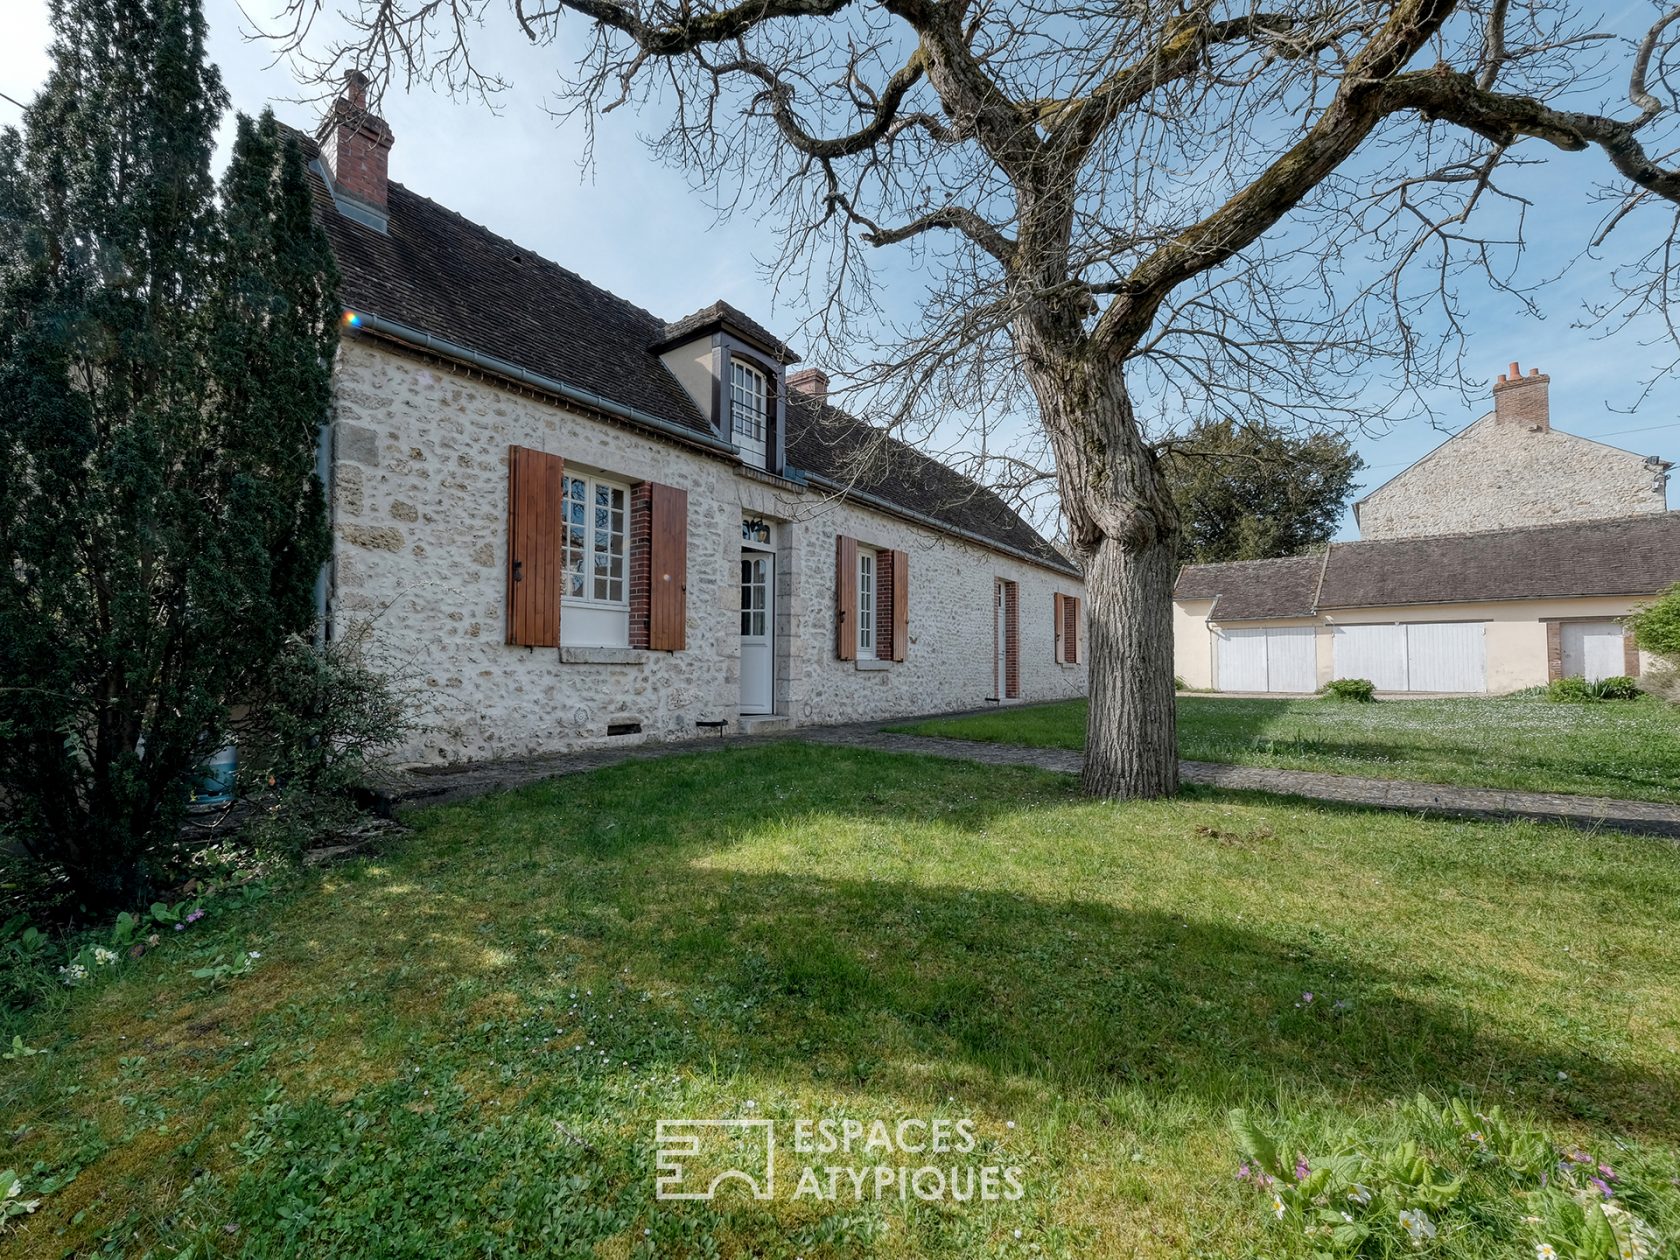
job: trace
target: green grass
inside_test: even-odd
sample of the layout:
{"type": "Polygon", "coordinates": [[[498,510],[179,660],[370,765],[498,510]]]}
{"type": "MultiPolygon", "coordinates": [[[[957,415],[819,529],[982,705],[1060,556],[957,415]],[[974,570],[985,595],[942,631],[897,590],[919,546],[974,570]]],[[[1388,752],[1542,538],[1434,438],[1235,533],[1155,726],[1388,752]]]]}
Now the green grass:
{"type": "MultiPolygon", "coordinates": [[[[1614,1160],[1656,1161],[1672,1173],[1680,1127],[1680,851],[1660,843],[1532,825],[1439,822],[1205,791],[1167,802],[1115,806],[1081,799],[1065,776],[790,743],[630,765],[417,815],[416,832],[385,855],[306,876],[291,890],[210,917],[13,1025],[42,1056],[0,1064],[0,1102],[10,1154],[41,1209],[3,1244],[8,1254],[240,1255],[1222,1256],[1282,1250],[1265,1203],[1237,1180],[1227,1109],[1247,1104],[1273,1129],[1321,1144],[1391,1125],[1395,1099],[1470,1089],[1614,1160]],[[1011,1203],[794,1202],[789,1172],[775,1202],[655,1203],[653,1125],[659,1117],[888,1118],[973,1118],[983,1161],[1021,1167],[1026,1195],[1011,1203]],[[192,971],[251,950],[261,954],[247,975],[203,980],[192,971]]],[[[1484,1255],[1533,1255],[1532,1244],[1490,1233],[1484,1255]]]]}
{"type": "MultiPolygon", "coordinates": [[[[1605,796],[1680,803],[1680,711],[1655,699],[1587,704],[1556,704],[1530,699],[1454,699],[1342,703],[1319,699],[1275,700],[1181,697],[1178,702],[1180,754],[1187,760],[1318,771],[1465,786],[1605,796]]],[[[1087,703],[1070,701],[889,727],[910,734],[1077,750],[1085,745],[1087,703]]]]}

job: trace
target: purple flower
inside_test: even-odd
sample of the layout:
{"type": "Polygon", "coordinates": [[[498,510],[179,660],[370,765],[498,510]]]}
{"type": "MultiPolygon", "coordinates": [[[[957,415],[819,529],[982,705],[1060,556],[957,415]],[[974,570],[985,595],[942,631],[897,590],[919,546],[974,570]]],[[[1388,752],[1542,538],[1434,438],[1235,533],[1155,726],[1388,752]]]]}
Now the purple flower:
{"type": "Polygon", "coordinates": [[[195,909],[186,915],[186,922],[190,923],[195,922],[203,917],[206,913],[201,909],[195,909]]]}
{"type": "Polygon", "coordinates": [[[1613,1181],[1617,1179],[1616,1175],[1611,1167],[1601,1162],[1598,1166],[1599,1173],[1604,1180],[1609,1181],[1613,1181]]]}
{"type": "Polygon", "coordinates": [[[1602,1196],[1608,1200],[1614,1196],[1614,1192],[1608,1184],[1602,1179],[1598,1177],[1591,1177],[1587,1180],[1601,1192],[1602,1196]]]}
{"type": "Polygon", "coordinates": [[[1303,1002],[1310,1004],[1314,999],[1314,994],[1311,992],[1304,992],[1302,996],[1303,1002]]]}
{"type": "Polygon", "coordinates": [[[174,930],[178,932],[185,930],[185,924],[178,922],[174,926],[174,930]]]}
{"type": "Polygon", "coordinates": [[[1310,1173],[1310,1167],[1307,1160],[1304,1155],[1298,1157],[1295,1169],[1295,1173],[1297,1182],[1304,1181],[1310,1173]]]}
{"type": "Polygon", "coordinates": [[[1239,1180],[1245,1180],[1249,1179],[1251,1172],[1249,1165],[1245,1162],[1240,1164],[1235,1176],[1239,1180]]]}

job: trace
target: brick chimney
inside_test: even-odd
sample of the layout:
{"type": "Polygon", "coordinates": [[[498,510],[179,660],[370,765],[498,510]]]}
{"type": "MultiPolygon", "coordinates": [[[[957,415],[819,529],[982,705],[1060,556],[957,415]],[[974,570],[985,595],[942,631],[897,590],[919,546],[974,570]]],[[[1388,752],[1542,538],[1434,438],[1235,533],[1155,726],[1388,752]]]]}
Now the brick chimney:
{"type": "Polygon", "coordinates": [[[383,119],[369,112],[367,101],[368,76],[357,69],[346,72],[343,91],[334,102],[317,131],[322,163],[332,182],[341,209],[383,231],[388,217],[388,157],[395,135],[383,119]]]}
{"type": "Polygon", "coordinates": [[[1541,432],[1549,430],[1549,376],[1541,374],[1538,369],[1531,369],[1528,376],[1522,376],[1518,363],[1512,362],[1508,374],[1500,375],[1493,388],[1496,422],[1516,424],[1541,432]]]}
{"type": "Polygon", "coordinates": [[[826,402],[830,380],[827,374],[816,368],[807,368],[787,375],[786,382],[789,389],[801,392],[821,402],[826,402]]]}

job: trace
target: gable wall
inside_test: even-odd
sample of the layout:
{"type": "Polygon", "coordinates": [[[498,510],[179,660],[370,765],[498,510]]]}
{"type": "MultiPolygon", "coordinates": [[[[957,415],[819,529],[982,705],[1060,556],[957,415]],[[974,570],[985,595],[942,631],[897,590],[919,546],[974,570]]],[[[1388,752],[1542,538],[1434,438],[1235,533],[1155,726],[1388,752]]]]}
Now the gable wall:
{"type": "Polygon", "coordinates": [[[431,762],[521,755],[607,743],[608,722],[640,721],[644,739],[692,738],[695,719],[739,719],[739,526],[744,513],[778,521],[777,712],[799,722],[831,722],[983,706],[992,692],[992,581],[998,575],[1020,583],[1022,699],[1050,699],[1085,694],[1086,669],[1054,662],[1053,592],[1082,593],[1079,580],[960,541],[881,512],[747,476],[729,464],[352,337],[342,341],[336,379],[332,624],[335,638],[367,626],[370,661],[413,687],[417,731],[400,759],[431,762]],[[611,663],[564,661],[555,649],[505,645],[507,449],[511,443],[544,450],[628,482],[646,479],[684,488],[689,498],[687,649],[681,652],[625,652],[611,663]],[[906,660],[877,670],[834,659],[835,534],[910,554],[910,643],[906,660]]]}
{"type": "Polygon", "coordinates": [[[1572,520],[1588,520],[1666,510],[1666,496],[1657,473],[1642,456],[1555,430],[1535,432],[1519,424],[1499,423],[1491,415],[1481,419],[1368,496],[1359,506],[1358,519],[1362,539],[1394,538],[1481,531],[1572,520]]]}

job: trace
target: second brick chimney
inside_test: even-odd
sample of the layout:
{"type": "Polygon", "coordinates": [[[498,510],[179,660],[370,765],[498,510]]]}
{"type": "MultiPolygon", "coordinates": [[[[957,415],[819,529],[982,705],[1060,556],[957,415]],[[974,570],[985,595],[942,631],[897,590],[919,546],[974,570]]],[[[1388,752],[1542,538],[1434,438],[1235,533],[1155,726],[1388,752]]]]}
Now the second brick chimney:
{"type": "Polygon", "coordinates": [[[805,394],[821,402],[826,402],[830,380],[827,374],[816,368],[807,368],[788,375],[786,381],[788,388],[805,394]]]}
{"type": "Polygon", "coordinates": [[[343,210],[383,231],[388,219],[388,156],[395,138],[387,122],[369,111],[367,101],[368,76],[354,69],[345,75],[344,88],[317,130],[322,163],[332,183],[335,196],[343,210]]]}
{"type": "Polygon", "coordinates": [[[1493,388],[1496,422],[1521,425],[1539,431],[1549,431],[1549,376],[1541,374],[1538,369],[1531,369],[1528,376],[1522,376],[1518,363],[1512,362],[1508,374],[1499,376],[1493,388]]]}

